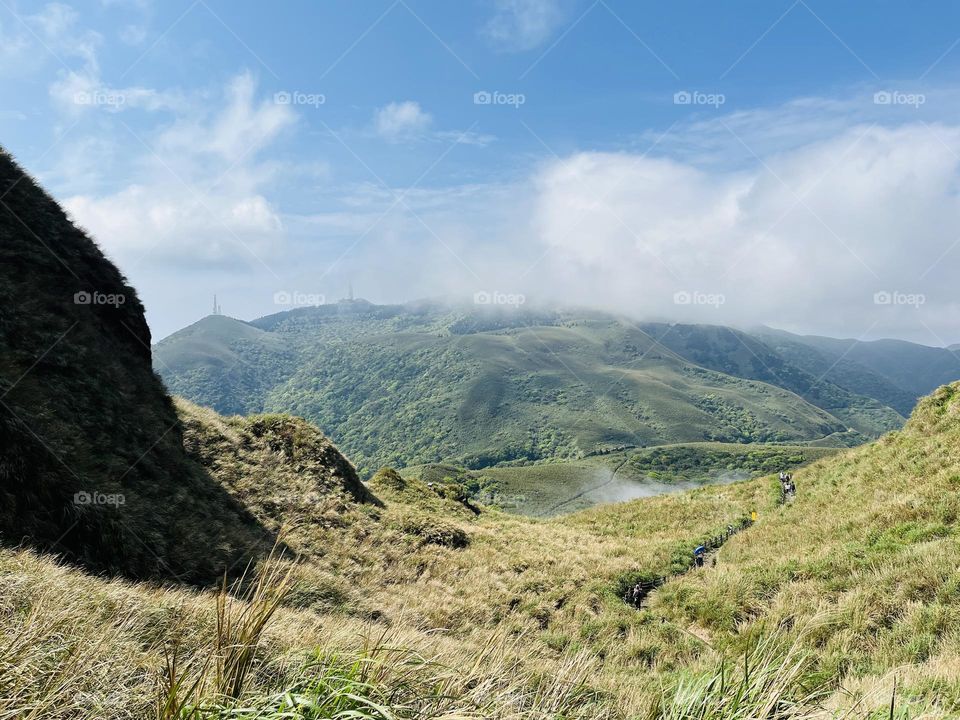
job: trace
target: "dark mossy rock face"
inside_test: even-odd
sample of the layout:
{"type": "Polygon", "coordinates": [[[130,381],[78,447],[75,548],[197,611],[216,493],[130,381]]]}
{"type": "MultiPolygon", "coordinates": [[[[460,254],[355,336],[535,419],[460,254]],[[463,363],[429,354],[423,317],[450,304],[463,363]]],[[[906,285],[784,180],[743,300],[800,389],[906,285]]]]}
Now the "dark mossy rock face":
{"type": "Polygon", "coordinates": [[[173,403],[151,365],[150,334],[137,293],[96,245],[6,153],[0,152],[0,471],[0,533],[7,544],[28,544],[97,570],[133,576],[208,582],[228,570],[237,570],[273,544],[272,536],[184,449],[181,424],[173,403]]]}

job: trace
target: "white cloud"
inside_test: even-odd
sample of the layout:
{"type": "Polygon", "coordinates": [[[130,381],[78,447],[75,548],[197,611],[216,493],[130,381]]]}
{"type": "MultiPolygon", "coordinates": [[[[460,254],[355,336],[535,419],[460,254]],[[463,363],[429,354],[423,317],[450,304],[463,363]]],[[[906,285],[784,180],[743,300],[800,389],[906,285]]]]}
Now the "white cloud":
{"type": "Polygon", "coordinates": [[[22,71],[26,65],[55,61],[58,68],[56,78],[49,87],[49,94],[55,105],[60,111],[71,117],[95,110],[118,112],[135,108],[150,111],[178,109],[184,107],[184,99],[178,92],[163,92],[139,86],[111,87],[102,81],[98,52],[103,43],[103,37],[100,33],[80,26],[80,13],[66,4],[55,2],[45,5],[38,13],[23,17],[23,24],[14,33],[0,34],[0,60],[5,68],[16,66],[22,71]],[[70,70],[60,65],[74,66],[70,70]]]}
{"type": "Polygon", "coordinates": [[[44,51],[53,54],[60,61],[76,58],[81,60],[86,68],[97,70],[97,52],[103,40],[102,35],[95,31],[78,27],[79,13],[71,7],[62,3],[54,2],[47,4],[39,13],[25,17],[24,22],[32,28],[44,51]]]}
{"type": "Polygon", "coordinates": [[[250,73],[243,73],[230,80],[221,96],[199,100],[193,104],[207,111],[195,118],[181,119],[162,133],[159,143],[164,155],[188,159],[212,153],[225,161],[235,162],[245,156],[254,155],[274,140],[280,132],[296,121],[292,106],[275,103],[271,97],[258,101],[256,97],[257,82],[250,73]]]}
{"type": "Polygon", "coordinates": [[[98,33],[88,30],[81,30],[75,27],[79,14],[69,6],[55,1],[46,5],[37,13],[15,17],[6,28],[0,23],[0,70],[6,75],[15,75],[22,77],[36,71],[46,63],[61,62],[71,58],[78,58],[87,63],[95,61],[96,49],[102,39],[98,33]]]}
{"type": "Polygon", "coordinates": [[[283,243],[283,227],[279,212],[261,189],[272,179],[271,167],[257,162],[257,153],[272,142],[295,121],[291,109],[268,101],[257,102],[255,81],[246,73],[231,80],[221,98],[209,105],[204,115],[174,123],[155,139],[156,154],[146,150],[137,160],[137,178],[118,192],[100,195],[78,194],[66,199],[64,205],[78,222],[93,232],[104,248],[120,262],[123,269],[136,277],[136,270],[159,263],[171,264],[183,270],[196,270],[208,265],[265,264],[283,243]]]}
{"type": "Polygon", "coordinates": [[[552,36],[564,19],[565,15],[558,0],[495,0],[495,13],[484,28],[484,34],[498,48],[508,51],[525,51],[538,47],[552,36]]]}
{"type": "Polygon", "coordinates": [[[925,325],[951,338],[956,334],[941,324],[955,296],[952,278],[960,258],[960,247],[951,251],[960,214],[960,128],[917,123],[891,129],[859,126],[783,154],[766,157],[746,171],[704,170],[683,162],[625,154],[581,153],[546,165],[536,178],[535,236],[546,252],[537,273],[550,281],[541,289],[562,288],[566,299],[621,308],[647,316],[745,324],[761,323],[853,335],[908,334],[935,342],[925,325]],[[873,295],[881,291],[924,294],[924,307],[876,305],[873,295]],[[723,294],[726,303],[718,308],[675,304],[675,293],[723,294]]]}
{"type": "Polygon", "coordinates": [[[386,106],[377,110],[374,119],[376,132],[387,141],[396,141],[413,138],[423,135],[430,127],[432,123],[432,115],[422,110],[421,106],[416,101],[406,101],[402,102],[392,102],[386,106]]]}
{"type": "Polygon", "coordinates": [[[495,140],[494,136],[469,130],[433,130],[433,116],[424,110],[417,101],[404,101],[402,102],[392,102],[376,111],[374,115],[374,133],[388,142],[430,141],[477,146],[486,146],[495,140]]]}
{"type": "MultiPolygon", "coordinates": [[[[547,161],[524,180],[509,184],[414,190],[404,197],[412,212],[398,206],[368,232],[393,195],[378,189],[357,193],[335,213],[313,217],[309,226],[342,249],[362,235],[362,242],[339,264],[365,283],[375,285],[388,301],[446,292],[462,295],[489,287],[565,303],[605,307],[638,317],[747,326],[759,324],[851,337],[898,336],[932,344],[957,341],[955,276],[960,260],[956,231],[960,217],[960,126],[914,122],[887,127],[856,124],[824,137],[791,144],[789,151],[759,153],[749,165],[728,166],[630,153],[582,152],[547,161]],[[882,294],[923,295],[923,304],[875,302],[882,294]],[[723,304],[697,304],[696,297],[723,297],[723,304]],[[400,279],[393,270],[399,262],[406,269],[400,279]]],[[[743,140],[751,147],[756,139],[744,131],[743,140]]],[[[731,135],[729,147],[743,147],[731,135]]]]}

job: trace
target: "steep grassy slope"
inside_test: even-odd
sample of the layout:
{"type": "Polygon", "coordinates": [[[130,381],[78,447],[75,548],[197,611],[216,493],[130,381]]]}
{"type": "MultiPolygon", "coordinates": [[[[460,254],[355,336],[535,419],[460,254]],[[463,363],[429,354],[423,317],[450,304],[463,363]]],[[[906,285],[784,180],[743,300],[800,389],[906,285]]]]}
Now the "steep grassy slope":
{"type": "MultiPolygon", "coordinates": [[[[381,471],[371,484],[383,503],[357,503],[336,482],[320,492],[317,503],[272,504],[268,499],[291,479],[268,466],[255,483],[233,485],[266,524],[282,518],[299,533],[290,542],[307,556],[294,570],[293,586],[257,651],[260,669],[245,682],[241,697],[208,698],[213,707],[269,708],[284,689],[297,688],[326,703],[345,689],[390,707],[398,717],[595,718],[768,718],[885,717],[892,698],[897,718],[953,718],[960,707],[960,637],[952,620],[960,608],[957,570],[960,464],[960,385],[942,389],[923,404],[904,431],[796,471],[799,493],[792,503],[779,507],[775,479],[767,478],[605,507],[545,521],[475,510],[420,481],[381,471]],[[690,548],[755,510],[759,521],[730,539],[704,568],[690,570],[690,548]],[[621,592],[636,580],[673,574],[640,611],[621,602],[621,592]]],[[[145,698],[164,671],[162,645],[177,636],[180,661],[215,653],[215,597],[104,582],[12,550],[0,551],[4,597],[21,611],[0,616],[0,636],[29,639],[13,646],[33,671],[14,675],[10,656],[0,657],[0,679],[16,691],[3,694],[0,710],[68,688],[70,701],[50,712],[49,717],[154,716],[145,698]]],[[[221,477],[245,477],[234,462],[243,455],[244,435],[264,421],[226,420],[184,405],[187,442],[212,470],[227,443],[221,477]]],[[[298,427],[309,447],[311,433],[297,421],[275,418],[263,425],[266,450],[298,427]]],[[[254,467],[272,453],[247,455],[254,467]]],[[[239,717],[223,708],[210,717],[239,717]]]]}
{"type": "Polygon", "coordinates": [[[703,636],[719,640],[785,628],[794,636],[805,624],[817,627],[803,642],[810,655],[810,677],[836,691],[826,703],[833,706],[851,702],[838,691],[841,686],[854,697],[866,696],[871,705],[880,697],[891,697],[893,681],[898,680],[903,717],[917,717],[925,707],[932,706],[930,717],[955,717],[960,710],[960,638],[954,620],[960,610],[958,555],[960,543],[960,384],[941,388],[921,403],[906,428],[862,449],[797,473],[799,493],[795,501],[766,516],[748,532],[736,537],[719,555],[716,567],[693,573],[664,587],[655,596],[652,611],[674,622],[695,624],[703,636]]]}
{"type": "Polygon", "coordinates": [[[6,544],[30,544],[55,551],[95,569],[141,577],[206,581],[218,579],[225,569],[241,570],[246,562],[270,549],[275,539],[205,466],[185,450],[180,418],[151,366],[150,335],[137,294],[96,246],[6,154],[0,155],[0,334],[0,535],[6,544]]]}
{"type": "Polygon", "coordinates": [[[750,361],[743,339],[770,356],[757,341],[721,328],[638,326],[603,313],[492,309],[480,311],[426,303],[393,308],[358,301],[282,313],[249,324],[212,316],[156,345],[156,364],[172,391],[226,412],[272,410],[302,414],[332,436],[368,475],[381,464],[407,465],[450,460],[478,469],[503,462],[576,457],[617,446],[712,440],[731,442],[808,441],[855,427],[870,435],[899,425],[901,418],[889,408],[813,378],[778,359],[779,373],[765,371],[765,362],[750,361]],[[676,349],[657,338],[677,336],[676,349]],[[832,415],[814,403],[834,408],[832,415]]]}
{"type": "MultiPolygon", "coordinates": [[[[618,606],[614,588],[640,561],[665,568],[684,557],[683,529],[719,527],[745,513],[746,503],[724,496],[704,497],[702,502],[662,502],[645,518],[628,511],[614,525],[585,518],[571,524],[512,519],[483,511],[385,470],[370,483],[383,503],[358,503],[337,483],[318,482],[313,497],[302,497],[301,465],[292,476],[274,461],[290,431],[306,434],[292,445],[293,463],[316,438],[300,422],[286,418],[227,420],[183,404],[186,444],[267,526],[279,521],[291,528],[286,544],[303,554],[282,607],[256,650],[257,670],[246,680],[241,697],[205,695],[211,707],[277,708],[277,693],[295,687],[324,697],[346,691],[389,708],[380,714],[367,706],[368,717],[602,718],[623,716],[618,706],[631,704],[600,674],[609,639],[584,635],[573,647],[565,636],[605,607],[631,622],[641,623],[618,606]],[[263,448],[246,448],[259,434],[263,427],[263,448]]],[[[8,690],[0,699],[0,712],[22,715],[27,708],[43,708],[42,718],[156,717],[152,697],[170,676],[163,656],[176,657],[186,678],[219,655],[216,596],[99,580],[20,551],[0,550],[0,578],[5,602],[18,611],[0,615],[0,680],[8,690]]],[[[213,709],[209,717],[247,717],[213,709]]],[[[629,654],[618,653],[617,666],[629,661],[629,654]]]]}

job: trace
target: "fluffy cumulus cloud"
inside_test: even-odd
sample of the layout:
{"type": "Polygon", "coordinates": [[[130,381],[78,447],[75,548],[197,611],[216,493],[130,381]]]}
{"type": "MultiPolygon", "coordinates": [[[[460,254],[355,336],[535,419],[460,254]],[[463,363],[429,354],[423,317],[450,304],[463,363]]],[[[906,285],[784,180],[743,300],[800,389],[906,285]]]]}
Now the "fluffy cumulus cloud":
{"type": "Polygon", "coordinates": [[[939,334],[956,335],[945,321],[957,307],[952,278],[960,260],[956,229],[960,214],[960,128],[911,123],[894,129],[863,125],[784,154],[759,160],[751,169],[734,172],[700,169],[692,164],[627,154],[581,153],[546,165],[536,177],[535,241],[545,247],[539,275],[550,279],[549,285],[575,301],[625,308],[638,315],[745,324],[761,323],[856,336],[905,335],[935,343],[939,334]]]}
{"type": "Polygon", "coordinates": [[[555,32],[566,17],[559,0],[494,0],[495,12],[483,29],[484,34],[495,47],[502,50],[516,52],[531,50],[545,43],[555,32]]]}
{"type": "Polygon", "coordinates": [[[892,335],[930,344],[957,342],[955,273],[960,264],[960,127],[939,124],[909,123],[892,126],[858,125],[790,147],[790,151],[757,155],[750,164],[727,164],[627,153],[582,152],[546,161],[529,176],[510,185],[473,186],[456,191],[422,190],[406,198],[416,216],[399,207],[340,262],[396,300],[445,291],[463,296],[480,290],[524,293],[529,299],[603,307],[641,318],[754,326],[766,324],[793,330],[869,339],[892,335]],[[405,268],[401,282],[392,270],[398,262],[405,268]]]}

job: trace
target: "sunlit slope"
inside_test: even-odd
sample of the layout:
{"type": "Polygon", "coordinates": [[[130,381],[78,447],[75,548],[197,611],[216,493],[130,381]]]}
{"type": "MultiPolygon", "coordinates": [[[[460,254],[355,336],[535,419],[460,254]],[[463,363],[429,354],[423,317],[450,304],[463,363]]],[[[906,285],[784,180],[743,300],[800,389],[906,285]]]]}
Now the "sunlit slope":
{"type": "Polygon", "coordinates": [[[833,686],[890,691],[891,673],[897,671],[905,698],[913,692],[953,713],[960,703],[960,637],[955,620],[960,610],[960,390],[960,383],[941,388],[922,402],[903,431],[888,435],[873,444],[796,472],[798,492],[795,502],[762,514],[757,525],[733,539],[717,556],[717,566],[701,569],[663,587],[653,598],[652,611],[678,623],[695,625],[712,638],[801,625],[805,619],[819,618],[819,628],[808,644],[817,677],[833,686]]]}
{"type": "Polygon", "coordinates": [[[176,333],[176,347],[168,350],[157,348],[154,353],[154,363],[172,393],[183,395],[204,406],[215,407],[223,414],[245,414],[262,411],[265,394],[277,383],[293,371],[293,357],[285,338],[262,330],[242,321],[227,317],[211,315],[176,333]]]}
{"type": "MultiPolygon", "coordinates": [[[[719,372],[774,384],[796,393],[812,404],[827,411],[851,428],[870,438],[900,427],[920,395],[926,394],[945,381],[960,378],[960,362],[955,363],[954,374],[943,377],[941,373],[914,372],[914,381],[908,389],[864,366],[845,359],[843,350],[821,349],[804,343],[805,338],[772,331],[749,334],[724,326],[664,324],[645,324],[644,329],[658,338],[659,342],[691,361],[719,372]],[[937,380],[929,383],[931,375],[937,380]]],[[[902,343],[913,348],[918,357],[945,354],[943,350],[902,343]]],[[[881,345],[877,356],[879,360],[886,350],[892,352],[899,344],[881,345]]],[[[836,343],[844,348],[842,340],[836,343]]]]}
{"type": "MultiPolygon", "coordinates": [[[[334,653],[341,666],[376,667],[375,684],[356,688],[388,705],[402,698],[424,709],[407,717],[438,717],[442,707],[477,717],[686,718],[680,697],[727,708],[695,718],[827,718],[826,708],[856,709],[859,718],[889,706],[894,672],[898,676],[897,718],[943,718],[956,716],[960,639],[953,620],[960,604],[955,486],[960,485],[960,385],[925,401],[905,431],[796,471],[799,493],[792,504],[781,506],[773,477],[597,508],[543,521],[470,507],[455,491],[381,471],[368,486],[378,499],[372,503],[326,440],[302,421],[276,416],[228,420],[194,406],[179,404],[188,452],[266,527],[288,526],[288,544],[303,556],[295,571],[295,591],[288,596],[259,653],[265,671],[251,676],[241,706],[266,707],[301,678],[329,672],[313,659],[334,653]],[[791,713],[758,714],[737,700],[744,654],[765,648],[749,673],[773,678],[763,697],[791,713]],[[702,569],[690,570],[692,548],[754,512],[759,521],[733,536],[702,569]],[[639,611],[619,599],[632,582],[672,576],[639,611]],[[726,684],[707,683],[722,665],[726,684]],[[391,650],[369,655],[381,637],[391,650]]],[[[53,717],[99,717],[105,708],[127,707],[131,717],[151,717],[152,677],[162,672],[165,643],[190,628],[177,650],[202,659],[212,652],[215,610],[212,596],[102,581],[10,549],[0,552],[6,596],[20,611],[0,618],[0,635],[14,642],[20,661],[38,669],[31,675],[18,673],[0,707],[21,708],[28,698],[55,696],[53,717]]]]}
{"type": "Polygon", "coordinates": [[[789,355],[794,363],[821,379],[847,388],[854,392],[876,399],[905,415],[910,415],[918,397],[929,393],[940,386],[960,379],[960,357],[954,348],[933,347],[897,340],[868,341],[797,335],[777,330],[761,329],[755,334],[781,354],[789,355]]]}

